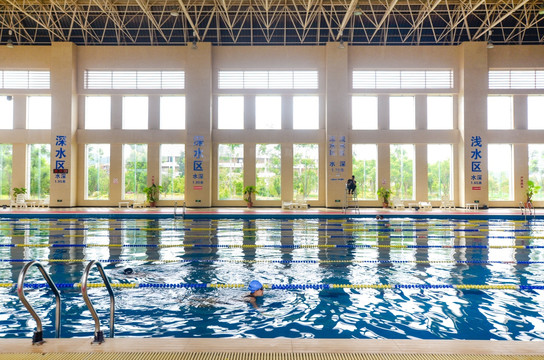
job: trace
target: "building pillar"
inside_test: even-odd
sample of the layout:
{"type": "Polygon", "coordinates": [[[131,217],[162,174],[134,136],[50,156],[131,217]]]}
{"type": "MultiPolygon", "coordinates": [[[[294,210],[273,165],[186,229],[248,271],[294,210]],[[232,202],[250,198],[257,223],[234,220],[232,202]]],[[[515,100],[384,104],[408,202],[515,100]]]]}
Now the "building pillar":
{"type": "Polygon", "coordinates": [[[460,206],[477,201],[482,205],[488,203],[487,151],[487,111],[488,77],[487,47],[485,42],[470,42],[461,44],[460,59],[459,115],[459,127],[461,138],[459,145],[459,192],[460,206]]]}
{"type": "Polygon", "coordinates": [[[211,43],[198,43],[196,49],[192,49],[192,44],[187,45],[186,70],[186,88],[191,90],[186,93],[186,119],[187,133],[186,156],[186,204],[190,207],[212,207],[212,177],[214,173],[212,169],[212,50],[211,43]]]}
{"type": "Polygon", "coordinates": [[[77,58],[77,46],[72,43],[63,42],[61,43],[53,42],[51,46],[51,63],[50,67],[51,93],[51,110],[52,114],[51,127],[51,162],[50,185],[50,207],[69,207],[76,206],[77,171],[77,145],[76,141],[77,121],[77,88],[76,84],[77,58]]]}
{"type": "Polygon", "coordinates": [[[326,207],[339,207],[343,205],[345,194],[345,186],[347,179],[351,177],[352,161],[351,153],[347,153],[351,150],[349,135],[349,115],[352,112],[347,110],[350,104],[349,97],[348,44],[340,48],[338,43],[327,43],[326,48],[326,80],[325,131],[326,137],[324,153],[325,157],[324,165],[326,166],[326,207]]]}

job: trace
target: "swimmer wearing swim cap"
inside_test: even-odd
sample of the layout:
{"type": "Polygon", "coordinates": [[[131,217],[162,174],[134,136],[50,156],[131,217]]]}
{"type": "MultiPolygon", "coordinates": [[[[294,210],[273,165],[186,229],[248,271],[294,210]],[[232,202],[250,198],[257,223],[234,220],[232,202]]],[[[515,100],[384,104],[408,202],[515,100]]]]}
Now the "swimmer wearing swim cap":
{"type": "Polygon", "coordinates": [[[249,284],[248,289],[251,293],[245,296],[244,295],[244,300],[252,304],[255,309],[259,308],[258,307],[256,302],[258,297],[262,297],[264,294],[264,290],[263,286],[260,282],[256,280],[252,280],[249,284]]]}

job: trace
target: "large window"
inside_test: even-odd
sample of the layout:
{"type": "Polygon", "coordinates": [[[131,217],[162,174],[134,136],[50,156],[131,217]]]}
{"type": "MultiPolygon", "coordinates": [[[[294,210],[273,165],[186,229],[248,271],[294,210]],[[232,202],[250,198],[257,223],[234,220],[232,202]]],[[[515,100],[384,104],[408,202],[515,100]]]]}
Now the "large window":
{"type": "Polygon", "coordinates": [[[164,199],[173,200],[183,200],[185,193],[185,144],[163,144],[161,147],[161,179],[160,183],[163,188],[164,199]]]}
{"type": "Polygon", "coordinates": [[[50,144],[32,144],[28,146],[28,159],[27,163],[29,176],[27,186],[29,197],[33,199],[43,199],[50,194],[50,144]]]}
{"type": "Polygon", "coordinates": [[[256,180],[258,196],[260,200],[281,200],[281,146],[278,144],[256,144],[256,180]]]}
{"type": "Polygon", "coordinates": [[[378,127],[378,100],[377,96],[352,96],[352,129],[357,130],[376,130],[378,127]]]}
{"type": "Polygon", "coordinates": [[[255,125],[256,129],[281,129],[282,114],[282,110],[281,103],[282,99],[281,96],[256,96],[255,101],[255,125]]]}
{"type": "Polygon", "coordinates": [[[414,165],[415,153],[414,146],[410,144],[390,144],[390,181],[392,193],[392,196],[407,200],[414,199],[414,186],[415,164],[414,165]]]}
{"type": "Polygon", "coordinates": [[[293,144],[293,184],[294,196],[295,200],[299,196],[303,196],[304,199],[317,200],[319,196],[319,148],[317,144],[293,144]]]}
{"type": "MultiPolygon", "coordinates": [[[[377,190],[376,186],[377,182],[377,147],[373,144],[352,144],[353,162],[353,174],[357,182],[356,192],[359,199],[368,200],[373,200],[377,199],[377,190]]],[[[350,177],[350,174],[346,174],[346,177],[350,177]]]]}
{"type": "Polygon", "coordinates": [[[243,184],[244,148],[242,144],[218,144],[218,186],[219,200],[241,200],[243,195],[243,184]]]}
{"type": "Polygon", "coordinates": [[[28,129],[51,129],[51,96],[28,96],[27,99],[27,123],[28,129]]]}
{"type": "Polygon", "coordinates": [[[218,96],[218,129],[244,129],[244,96],[218,96]]]}
{"type": "Polygon", "coordinates": [[[391,96],[389,99],[390,121],[389,122],[390,129],[395,130],[406,130],[415,129],[415,97],[411,96],[391,96]]]}
{"type": "Polygon", "coordinates": [[[161,96],[160,101],[160,129],[170,129],[174,130],[185,129],[186,110],[185,105],[185,96],[161,96]]]}
{"type": "Polygon", "coordinates": [[[85,129],[111,129],[111,96],[86,96],[85,101],[85,129]]]}
{"type": "Polygon", "coordinates": [[[12,170],[12,144],[0,144],[0,167],[2,170],[0,174],[0,199],[9,199],[10,197],[11,186],[12,170]]]}
{"type": "Polygon", "coordinates": [[[544,96],[540,95],[541,96],[528,96],[527,100],[528,110],[528,129],[544,129],[544,96]]]}
{"type": "Polygon", "coordinates": [[[452,146],[448,144],[429,144],[427,147],[428,169],[428,200],[439,200],[445,197],[449,200],[451,199],[452,191],[452,146]]]}
{"type": "Polygon", "coordinates": [[[137,194],[143,194],[143,190],[147,185],[147,145],[143,144],[125,144],[123,147],[123,173],[124,183],[123,199],[128,200],[135,200],[137,194]]]}
{"type": "Polygon", "coordinates": [[[0,129],[13,129],[13,101],[11,96],[0,96],[0,129]]]}
{"type": "MultiPolygon", "coordinates": [[[[529,162],[529,180],[532,180],[536,186],[540,186],[544,189],[544,144],[528,144],[529,162]]],[[[544,200],[544,190],[541,189],[540,191],[533,196],[533,200],[544,200]]]]}
{"type": "Polygon", "coordinates": [[[105,200],[109,199],[110,167],[110,144],[86,144],[86,189],[85,200],[105,200]]]}
{"type": "Polygon", "coordinates": [[[122,115],[122,125],[123,129],[134,130],[143,130],[148,129],[148,96],[123,96],[122,115]]]}
{"type": "Polygon", "coordinates": [[[453,129],[453,96],[427,96],[427,129],[453,129]]]}
{"type": "Polygon", "coordinates": [[[319,129],[319,96],[293,96],[293,129],[319,129]]]}
{"type": "Polygon", "coordinates": [[[489,96],[487,102],[488,129],[513,129],[513,103],[512,96],[489,96]]]}
{"type": "Polygon", "coordinates": [[[488,144],[488,176],[489,196],[489,200],[512,200],[512,152],[512,146],[509,144],[488,144]]]}

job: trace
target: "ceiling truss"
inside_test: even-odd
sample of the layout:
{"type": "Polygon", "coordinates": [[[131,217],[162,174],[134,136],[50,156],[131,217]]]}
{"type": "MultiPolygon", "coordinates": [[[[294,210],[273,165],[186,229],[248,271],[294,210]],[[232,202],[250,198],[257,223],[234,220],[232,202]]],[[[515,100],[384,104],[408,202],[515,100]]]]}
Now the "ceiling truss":
{"type": "Polygon", "coordinates": [[[203,41],[218,45],[321,45],[334,40],[354,45],[455,45],[468,41],[483,41],[495,44],[544,44],[544,13],[544,0],[272,0],[70,0],[0,0],[0,44],[10,40],[17,45],[45,45],[57,41],[69,41],[81,45],[182,45],[203,41]]]}

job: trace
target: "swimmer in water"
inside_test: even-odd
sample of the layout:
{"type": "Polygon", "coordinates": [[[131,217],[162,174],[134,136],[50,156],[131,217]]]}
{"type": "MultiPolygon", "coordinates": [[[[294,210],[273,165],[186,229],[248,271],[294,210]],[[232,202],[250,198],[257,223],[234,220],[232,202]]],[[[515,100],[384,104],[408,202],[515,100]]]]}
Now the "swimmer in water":
{"type": "Polygon", "coordinates": [[[251,303],[254,308],[257,309],[258,307],[257,303],[257,299],[258,297],[262,297],[264,294],[264,290],[263,286],[260,282],[256,280],[252,280],[249,284],[248,289],[250,292],[248,295],[244,296],[244,301],[251,303]]]}
{"type": "Polygon", "coordinates": [[[123,274],[126,275],[130,275],[134,273],[132,272],[134,272],[132,268],[126,268],[123,270],[123,274]]]}

